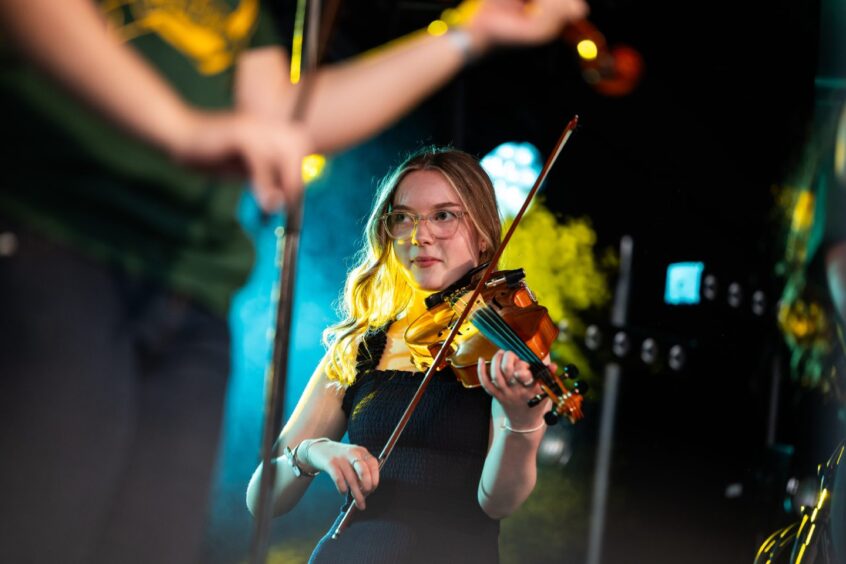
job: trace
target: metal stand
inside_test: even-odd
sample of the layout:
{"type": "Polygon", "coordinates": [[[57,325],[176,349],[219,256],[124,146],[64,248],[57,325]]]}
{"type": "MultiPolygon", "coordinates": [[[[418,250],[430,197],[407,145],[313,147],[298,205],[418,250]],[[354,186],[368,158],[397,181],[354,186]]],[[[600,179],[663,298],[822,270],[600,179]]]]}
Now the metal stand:
{"type": "MultiPolygon", "coordinates": [[[[618,362],[610,362],[605,366],[602,406],[596,460],[596,465],[590,515],[588,544],[586,564],[599,564],[601,560],[601,552],[604,529],[606,507],[617,400],[621,368],[618,362]]],[[[631,236],[623,236],[620,245],[620,271],[616,286],[611,318],[611,327],[619,329],[626,325],[631,279],[633,243],[631,236]]]]}
{"type": "Polygon", "coordinates": [[[286,383],[291,322],[293,305],[293,288],[295,280],[300,231],[303,213],[302,196],[297,201],[291,203],[288,210],[285,230],[283,260],[278,298],[272,362],[266,378],[265,407],[265,416],[262,445],[262,471],[255,527],[250,560],[251,564],[263,564],[266,560],[269,544],[270,521],[272,516],[272,496],[276,474],[275,458],[276,454],[275,441],[281,430],[284,406],[284,395],[286,383]]]}

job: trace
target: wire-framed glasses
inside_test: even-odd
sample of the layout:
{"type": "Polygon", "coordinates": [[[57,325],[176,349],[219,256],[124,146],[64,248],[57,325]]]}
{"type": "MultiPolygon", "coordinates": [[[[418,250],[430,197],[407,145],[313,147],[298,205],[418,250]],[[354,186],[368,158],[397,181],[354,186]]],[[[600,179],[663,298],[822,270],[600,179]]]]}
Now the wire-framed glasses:
{"type": "Polygon", "coordinates": [[[419,215],[404,211],[394,211],[386,213],[381,217],[387,233],[392,239],[401,240],[410,239],[417,229],[421,222],[426,221],[431,235],[437,238],[450,238],[455,234],[462,219],[466,214],[464,210],[450,209],[440,209],[425,215],[419,215]]]}

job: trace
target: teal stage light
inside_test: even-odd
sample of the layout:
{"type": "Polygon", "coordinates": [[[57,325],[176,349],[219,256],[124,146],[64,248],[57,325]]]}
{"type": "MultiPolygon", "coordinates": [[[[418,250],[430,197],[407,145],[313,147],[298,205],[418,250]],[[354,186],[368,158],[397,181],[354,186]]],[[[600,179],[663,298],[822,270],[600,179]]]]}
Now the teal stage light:
{"type": "Polygon", "coordinates": [[[680,262],[668,264],[667,271],[664,302],[671,305],[691,305],[700,303],[700,289],[704,263],[700,262],[680,262]]]}
{"type": "Polygon", "coordinates": [[[504,218],[513,218],[519,210],[542,169],[542,162],[539,150],[532,144],[528,142],[516,142],[512,141],[501,144],[481,159],[481,165],[491,178],[494,186],[498,203],[504,218]]]}

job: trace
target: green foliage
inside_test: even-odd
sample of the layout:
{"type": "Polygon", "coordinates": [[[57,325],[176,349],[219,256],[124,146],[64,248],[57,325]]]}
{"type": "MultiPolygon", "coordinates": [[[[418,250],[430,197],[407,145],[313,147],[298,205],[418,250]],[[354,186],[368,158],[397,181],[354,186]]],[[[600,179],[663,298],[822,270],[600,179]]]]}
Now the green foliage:
{"type": "Polygon", "coordinates": [[[607,272],[617,264],[612,250],[606,250],[599,259],[596,252],[596,234],[588,218],[578,218],[561,221],[540,201],[536,201],[532,209],[525,215],[503,254],[500,267],[506,269],[522,267],[525,271],[527,284],[536,296],[539,303],[547,308],[552,319],[561,326],[566,325],[566,332],[571,338],[555,343],[551,355],[556,362],[577,364],[586,379],[591,380],[593,375],[583,351],[576,344],[584,334],[585,324],[579,313],[604,306],[610,298],[607,272]]]}
{"type": "Polygon", "coordinates": [[[584,562],[584,555],[587,532],[587,524],[585,516],[589,514],[589,498],[585,478],[568,466],[566,470],[558,467],[539,467],[537,485],[531,495],[518,511],[503,521],[501,527],[500,552],[502,564],[520,564],[528,562],[552,562],[563,564],[584,562]]]}

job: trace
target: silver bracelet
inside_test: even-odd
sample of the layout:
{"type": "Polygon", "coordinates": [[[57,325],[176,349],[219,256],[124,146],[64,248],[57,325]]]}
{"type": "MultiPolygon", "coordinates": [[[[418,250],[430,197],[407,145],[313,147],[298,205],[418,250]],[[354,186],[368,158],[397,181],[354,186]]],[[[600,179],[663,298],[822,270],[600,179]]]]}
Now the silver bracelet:
{"type": "Polygon", "coordinates": [[[503,420],[501,425],[501,429],[512,433],[521,434],[528,434],[534,432],[543,428],[547,424],[542,421],[539,425],[533,428],[529,429],[515,429],[511,427],[503,420]]]}
{"type": "MultiPolygon", "coordinates": [[[[300,465],[297,455],[300,447],[304,441],[301,441],[292,451],[288,445],[285,449],[285,457],[289,464],[295,477],[312,477],[316,476],[320,473],[319,471],[311,472],[304,471],[300,465]]],[[[312,439],[306,446],[303,453],[306,457],[308,451],[314,443],[324,442],[328,442],[329,438],[321,437],[323,438],[312,439]]]]}

